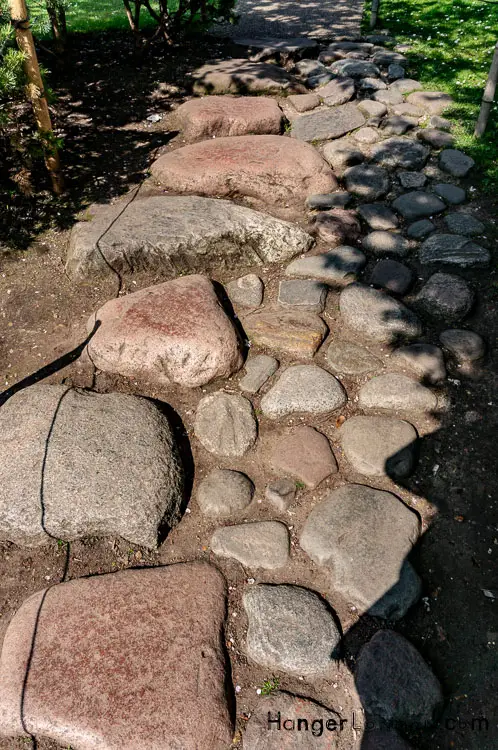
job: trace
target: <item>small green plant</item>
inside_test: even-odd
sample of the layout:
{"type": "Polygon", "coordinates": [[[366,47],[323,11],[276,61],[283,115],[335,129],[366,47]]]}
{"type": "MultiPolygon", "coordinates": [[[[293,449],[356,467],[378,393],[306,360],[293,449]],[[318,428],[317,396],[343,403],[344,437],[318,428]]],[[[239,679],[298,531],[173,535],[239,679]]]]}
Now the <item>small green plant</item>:
{"type": "Polygon", "coordinates": [[[57,542],[57,546],[59,551],[65,548],[67,543],[67,542],[61,539],[58,539],[57,542]]]}
{"type": "Polygon", "coordinates": [[[273,677],[264,681],[261,687],[261,695],[265,696],[269,696],[273,692],[279,689],[280,683],[280,679],[275,676],[271,676],[273,677]]]}
{"type": "Polygon", "coordinates": [[[306,486],[304,482],[298,480],[295,484],[296,484],[296,488],[300,490],[303,489],[305,489],[306,486]]]}

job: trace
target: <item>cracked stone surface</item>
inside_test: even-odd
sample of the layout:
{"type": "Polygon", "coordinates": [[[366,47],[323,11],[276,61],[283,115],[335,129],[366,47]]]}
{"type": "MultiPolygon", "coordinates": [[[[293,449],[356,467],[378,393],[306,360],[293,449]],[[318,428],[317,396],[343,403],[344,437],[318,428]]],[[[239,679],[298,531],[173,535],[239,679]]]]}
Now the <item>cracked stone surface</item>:
{"type": "Polygon", "coordinates": [[[127,196],[110,205],[96,205],[88,208],[92,220],[78,223],[72,228],[66,265],[66,271],[72,280],[77,281],[116,274],[129,275],[139,270],[160,271],[164,278],[176,276],[180,272],[212,270],[222,261],[229,267],[237,267],[242,261],[259,265],[289,259],[309,249],[313,243],[312,237],[292,224],[226,201],[194,196],[154,196],[133,200],[127,196]]]}
{"type": "Polygon", "coordinates": [[[153,403],[138,397],[116,393],[100,394],[60,385],[38,384],[15,394],[0,410],[0,538],[20,545],[36,546],[57,538],[68,541],[90,536],[121,536],[130,542],[152,548],[157,546],[159,526],[176,524],[183,497],[183,473],[173,433],[167,419],[153,403]]]}
{"type": "Polygon", "coordinates": [[[223,750],[231,744],[234,729],[230,710],[231,692],[227,680],[227,658],[221,646],[226,606],[225,581],[215,567],[202,563],[187,563],[152,569],[132,570],[74,580],[54,586],[27,599],[12,620],[4,640],[0,673],[0,734],[27,737],[20,720],[19,707],[22,701],[25,726],[34,735],[86,750],[135,750],[140,747],[180,747],[184,750],[197,750],[200,746],[223,750]],[[36,648],[30,653],[36,625],[36,648]],[[25,681],[26,663],[29,658],[29,673],[25,681]]]}
{"type": "Polygon", "coordinates": [[[325,676],[332,665],[332,655],[341,640],[331,611],[317,594],[304,588],[290,585],[279,585],[273,586],[260,584],[247,588],[243,596],[243,602],[249,621],[246,644],[247,655],[258,664],[264,667],[307,677],[325,676]]]}
{"type": "MultiPolygon", "coordinates": [[[[292,124],[291,134],[296,140],[310,142],[327,140],[337,138],[365,124],[365,117],[354,103],[348,103],[338,106],[319,110],[295,119],[292,124]]],[[[313,192],[321,192],[317,190],[313,192]]]]}
{"type": "Polygon", "coordinates": [[[345,391],[339,381],[327,371],[316,365],[293,365],[282,372],[277,381],[261,400],[261,408],[265,416],[275,419],[297,412],[301,412],[316,415],[324,414],[335,411],[345,404],[347,399],[345,391]]]}
{"type": "Polygon", "coordinates": [[[96,321],[100,321],[100,326],[87,346],[90,359],[100,370],[142,380],[157,387],[176,384],[189,388],[205,385],[217,377],[227,377],[241,368],[243,362],[237,332],[220,304],[212,283],[205,276],[193,275],[179,278],[110,300],[89,319],[88,330],[92,330],[96,321]]]}
{"type": "Polygon", "coordinates": [[[309,515],[300,538],[300,545],[316,564],[326,569],[330,577],[331,584],[359,609],[360,614],[367,612],[374,616],[395,620],[403,616],[420,595],[420,580],[406,558],[418,538],[420,523],[418,516],[392,494],[361,485],[349,484],[331,492],[326,500],[317,505],[309,515]]]}
{"type": "Polygon", "coordinates": [[[390,417],[374,416],[359,416],[350,417],[342,426],[339,433],[342,446],[347,459],[356,471],[367,476],[386,476],[397,479],[409,476],[413,472],[416,462],[416,453],[418,436],[414,427],[407,422],[390,417]]]}

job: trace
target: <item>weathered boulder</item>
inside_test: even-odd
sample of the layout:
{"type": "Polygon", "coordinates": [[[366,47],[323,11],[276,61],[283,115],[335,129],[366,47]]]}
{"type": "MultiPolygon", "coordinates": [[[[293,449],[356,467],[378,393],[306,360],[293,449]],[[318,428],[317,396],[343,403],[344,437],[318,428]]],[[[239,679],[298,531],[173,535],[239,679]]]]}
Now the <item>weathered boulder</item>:
{"type": "Polygon", "coordinates": [[[221,197],[237,195],[254,198],[270,205],[293,202],[303,203],[309,194],[331,192],[339,187],[331,169],[313,146],[278,135],[246,135],[229,138],[217,138],[186,146],[159,157],[151,166],[151,172],[155,181],[162,186],[176,192],[221,197]]]}
{"type": "Polygon", "coordinates": [[[87,536],[119,535],[131,542],[153,548],[157,546],[159,528],[176,523],[183,496],[183,474],[173,434],[167,419],[153,403],[138,397],[115,393],[102,394],[56,385],[42,384],[17,392],[0,410],[0,539],[34,547],[55,538],[69,541],[87,536]]]}
{"type": "Polygon", "coordinates": [[[226,604],[225,581],[214,567],[198,562],[141,570],[131,570],[69,581],[37,593],[28,598],[13,618],[4,640],[0,673],[0,736],[29,738],[29,734],[83,750],[136,750],[140,748],[168,748],[225,750],[232,742],[233,722],[230,707],[232,698],[227,677],[227,659],[222,646],[226,604]]]}
{"type": "Polygon", "coordinates": [[[204,385],[218,377],[228,377],[242,367],[243,360],[236,331],[220,304],[212,283],[205,276],[193,275],[176,279],[110,300],[90,318],[88,327],[91,331],[96,321],[102,323],[87,346],[93,364],[101,370],[143,380],[158,387],[173,383],[186,387],[196,387],[204,385]]]}
{"type": "Polygon", "coordinates": [[[239,136],[249,134],[280,134],[282,127],[283,113],[274,99],[266,97],[248,97],[212,96],[189,100],[180,106],[175,112],[175,119],[179,126],[185,139],[191,141],[215,137],[239,136]]]}
{"type": "Polygon", "coordinates": [[[248,265],[289,259],[311,247],[314,239],[295,225],[226,201],[194,196],[154,196],[138,200],[122,199],[113,204],[93,206],[89,211],[92,220],[79,222],[72,229],[65,272],[74,280],[79,281],[98,276],[113,274],[130,274],[137,270],[159,271],[164,279],[175,277],[180,273],[208,270],[222,266],[237,268],[241,261],[248,265]]]}

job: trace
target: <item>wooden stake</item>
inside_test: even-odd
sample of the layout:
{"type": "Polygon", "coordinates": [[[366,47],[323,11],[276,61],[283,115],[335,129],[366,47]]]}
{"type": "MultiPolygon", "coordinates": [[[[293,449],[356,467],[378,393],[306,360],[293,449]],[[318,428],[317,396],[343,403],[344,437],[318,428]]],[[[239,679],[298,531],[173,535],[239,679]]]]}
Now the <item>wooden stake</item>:
{"type": "Polygon", "coordinates": [[[370,19],[370,28],[372,31],[375,27],[377,23],[380,0],[372,0],[372,3],[370,19]]]}
{"type": "Polygon", "coordinates": [[[495,47],[494,54],[487,81],[483,96],[479,117],[475,128],[474,135],[476,138],[480,138],[485,132],[491,109],[492,104],[494,100],[498,77],[498,41],[495,47]]]}
{"type": "MultiPolygon", "coordinates": [[[[15,28],[18,46],[25,56],[24,65],[28,83],[28,95],[32,104],[38,130],[42,138],[53,140],[53,129],[33,38],[28,17],[28,13],[25,0],[9,0],[9,4],[12,21],[15,28]]],[[[45,162],[51,178],[54,193],[59,196],[63,191],[63,182],[58,151],[56,147],[49,143],[49,147],[45,146],[45,162]]]]}

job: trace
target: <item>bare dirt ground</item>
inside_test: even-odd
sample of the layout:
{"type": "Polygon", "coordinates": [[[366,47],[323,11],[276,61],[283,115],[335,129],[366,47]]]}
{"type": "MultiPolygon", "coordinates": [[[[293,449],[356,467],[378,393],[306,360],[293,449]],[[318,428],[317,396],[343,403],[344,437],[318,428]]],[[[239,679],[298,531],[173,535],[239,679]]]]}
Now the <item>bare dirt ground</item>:
{"type": "MultiPolygon", "coordinates": [[[[478,286],[479,305],[465,325],[481,334],[491,347],[483,366],[469,378],[454,370],[445,389],[448,411],[415,422],[422,437],[421,457],[417,471],[401,489],[386,479],[370,484],[394,491],[421,514],[425,532],[415,552],[415,563],[424,583],[424,599],[396,626],[421,652],[441,680],[447,699],[445,711],[437,727],[415,733],[410,739],[418,750],[490,750],[498,744],[498,718],[496,706],[498,637],[496,560],[498,553],[497,473],[495,469],[496,401],[496,310],[498,291],[494,268],[471,277],[478,286]]],[[[104,43],[96,39],[76,39],[68,60],[51,74],[59,120],[66,133],[65,160],[70,192],[60,208],[49,197],[43,206],[28,198],[12,215],[11,230],[5,234],[6,251],[0,257],[0,380],[3,391],[75,348],[86,338],[86,322],[91,312],[117,293],[114,280],[75,286],[64,275],[64,258],[70,227],[88,202],[109,200],[142,181],[154,150],[170,143],[162,121],[152,124],[146,118],[154,113],[164,114],[188,92],[189,69],[228,50],[223,43],[195,44],[181,55],[155,56],[140,68],[128,43],[113,36],[104,43]],[[14,248],[17,235],[22,248],[14,248]]],[[[155,553],[138,548],[120,539],[95,539],[28,550],[0,542],[0,640],[13,613],[30,594],[60,580],[130,568],[195,559],[212,559],[230,578],[231,617],[227,631],[227,646],[231,655],[234,684],[242,687],[238,697],[238,720],[240,728],[257,700],[256,689],[268,675],[248,664],[241,650],[245,624],[240,594],[248,575],[238,563],[217,561],[207,548],[214,525],[192,510],[155,553]]],[[[290,521],[295,555],[284,580],[310,587],[327,597],[341,620],[345,635],[343,656],[333,682],[316,686],[316,696],[329,696],[328,705],[346,715],[357,705],[351,673],[359,645],[382,624],[373,618],[359,617],[334,593],[296,543],[307,511],[341,480],[332,476],[315,493],[301,490],[290,521]]],[[[153,392],[143,384],[98,373],[82,358],[48,376],[48,382],[65,382],[102,391],[117,390],[157,398],[170,404],[178,416],[177,430],[185,445],[192,430],[194,408],[202,391],[153,392]]],[[[246,472],[254,480],[257,492],[251,520],[263,517],[265,479],[263,461],[265,438],[273,428],[260,414],[262,440],[256,454],[229,466],[246,472]]],[[[194,454],[185,456],[196,483],[212,467],[214,460],[193,445],[194,454]]],[[[334,422],[319,425],[331,440],[344,479],[365,482],[347,467],[338,447],[334,422]]],[[[337,314],[337,294],[330,294],[325,319],[333,332],[337,314]]],[[[159,280],[146,276],[126,281],[122,292],[135,290],[159,280]]],[[[480,199],[481,217],[496,221],[496,205],[480,199]]],[[[272,294],[276,268],[257,269],[272,294]]],[[[353,401],[363,379],[343,380],[353,401]]],[[[299,681],[285,678],[280,687],[300,693],[299,681]]],[[[26,747],[26,742],[0,742],[0,750],[26,747]]],[[[39,750],[58,747],[51,742],[39,742],[39,750]]],[[[212,274],[217,281],[226,281],[228,276],[212,274]]],[[[438,334],[428,323],[428,336],[438,334]]]]}

